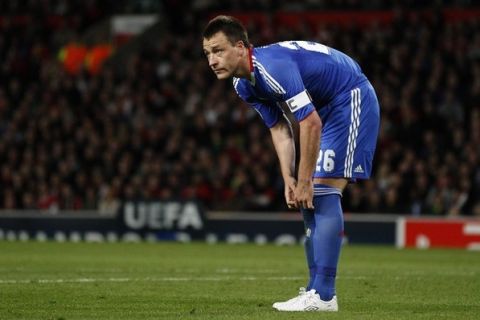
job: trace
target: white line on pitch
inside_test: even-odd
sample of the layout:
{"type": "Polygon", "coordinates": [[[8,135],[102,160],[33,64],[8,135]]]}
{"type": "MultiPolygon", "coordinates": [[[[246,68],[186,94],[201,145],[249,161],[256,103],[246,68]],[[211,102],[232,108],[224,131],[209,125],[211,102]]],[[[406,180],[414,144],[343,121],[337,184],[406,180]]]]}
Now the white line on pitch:
{"type": "MultiPolygon", "coordinates": [[[[134,278],[83,278],[61,279],[0,279],[0,285],[5,284],[51,284],[74,283],[84,283],[107,282],[117,283],[126,282],[182,282],[199,281],[210,282],[233,281],[289,281],[306,280],[306,276],[272,276],[268,277],[246,276],[240,276],[236,277],[232,276],[212,276],[208,277],[156,277],[134,278]]],[[[409,272],[393,276],[395,280],[402,280],[414,276],[421,277],[434,275],[437,276],[475,277],[477,276],[478,272],[439,272],[435,273],[417,272],[409,272]]],[[[346,274],[344,275],[337,276],[337,279],[359,280],[363,280],[375,277],[374,275],[358,275],[358,276],[346,274]]]]}

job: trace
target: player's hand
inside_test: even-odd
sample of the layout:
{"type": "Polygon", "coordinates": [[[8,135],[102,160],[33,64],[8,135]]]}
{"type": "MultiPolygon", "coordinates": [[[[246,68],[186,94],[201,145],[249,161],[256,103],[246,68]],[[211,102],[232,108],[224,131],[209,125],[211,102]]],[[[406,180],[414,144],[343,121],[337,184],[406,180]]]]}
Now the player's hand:
{"type": "Polygon", "coordinates": [[[298,208],[297,203],[295,197],[296,179],[293,177],[289,177],[284,181],[285,185],[285,196],[287,207],[290,209],[294,209],[298,208]]]}
{"type": "Polygon", "coordinates": [[[296,206],[299,208],[310,209],[314,209],[313,204],[313,181],[311,180],[308,180],[304,181],[298,181],[295,190],[294,194],[296,201],[296,206]]]}

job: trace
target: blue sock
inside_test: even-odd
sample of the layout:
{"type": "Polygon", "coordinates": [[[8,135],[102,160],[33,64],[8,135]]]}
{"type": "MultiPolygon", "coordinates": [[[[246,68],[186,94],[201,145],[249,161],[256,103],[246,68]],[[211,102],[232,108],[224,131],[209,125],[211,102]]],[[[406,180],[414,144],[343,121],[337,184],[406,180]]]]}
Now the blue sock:
{"type": "Polygon", "coordinates": [[[335,294],[335,281],[337,268],[343,235],[343,215],[341,205],[341,193],[337,189],[322,185],[315,185],[314,206],[314,211],[315,227],[311,237],[314,254],[315,274],[314,280],[312,286],[324,301],[330,301],[335,294]]]}
{"type": "Polygon", "coordinates": [[[301,213],[303,214],[303,218],[305,227],[305,241],[304,245],[306,258],[309,271],[309,281],[306,287],[307,292],[312,288],[315,276],[315,271],[316,271],[314,259],[314,254],[312,238],[312,234],[315,229],[315,223],[314,210],[306,209],[301,209],[301,213]]]}

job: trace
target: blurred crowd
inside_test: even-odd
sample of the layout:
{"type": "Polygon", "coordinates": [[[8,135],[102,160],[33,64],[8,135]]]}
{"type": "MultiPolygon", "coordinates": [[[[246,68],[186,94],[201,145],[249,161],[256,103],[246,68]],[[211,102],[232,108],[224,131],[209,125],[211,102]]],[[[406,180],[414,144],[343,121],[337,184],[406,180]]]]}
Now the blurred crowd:
{"type": "MultiPolygon", "coordinates": [[[[97,77],[84,72],[77,76],[67,75],[58,62],[55,35],[64,29],[46,19],[36,19],[30,24],[2,17],[0,42],[0,209],[81,210],[98,210],[106,214],[114,212],[123,200],[198,199],[206,209],[268,211],[287,210],[283,199],[283,185],[269,132],[256,113],[237,97],[230,81],[216,81],[202,52],[200,31],[210,16],[204,10],[212,1],[193,1],[198,10],[182,21],[172,21],[177,29],[158,35],[158,41],[144,46],[130,58],[124,68],[109,65],[97,77]]],[[[248,24],[253,45],[259,45],[282,40],[302,39],[318,41],[346,52],[358,61],[377,90],[382,112],[381,129],[372,179],[347,186],[343,201],[345,212],[447,215],[480,215],[480,18],[447,23],[438,10],[427,19],[420,13],[396,8],[393,24],[381,25],[373,22],[366,27],[326,25],[314,29],[301,24],[296,28],[248,24]]],[[[78,25],[84,26],[87,19],[99,19],[113,13],[100,4],[98,11],[78,10],[78,25]]],[[[166,1],[161,8],[181,10],[182,2],[166,1]]],[[[72,10],[67,1],[25,1],[31,3],[65,4],[67,11],[72,10]]],[[[259,1],[260,5],[270,5],[274,1],[259,1]]],[[[86,1],[93,7],[101,1],[86,1]]],[[[145,0],[144,6],[156,4],[145,0]]],[[[307,1],[312,4],[326,1],[307,1]]]]}

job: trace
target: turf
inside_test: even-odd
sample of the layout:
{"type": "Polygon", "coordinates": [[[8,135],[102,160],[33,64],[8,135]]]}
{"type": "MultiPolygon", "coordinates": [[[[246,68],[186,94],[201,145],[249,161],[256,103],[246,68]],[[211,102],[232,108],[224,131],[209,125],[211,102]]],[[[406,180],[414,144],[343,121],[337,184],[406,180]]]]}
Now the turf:
{"type": "Polygon", "coordinates": [[[272,302],[289,298],[297,293],[297,288],[305,284],[306,276],[302,246],[287,247],[246,245],[222,245],[159,243],[124,244],[44,243],[0,242],[0,319],[240,319],[410,319],[480,319],[480,253],[456,250],[400,250],[384,247],[346,246],[342,253],[337,287],[340,309],[339,313],[280,313],[271,309],[272,302]]]}

